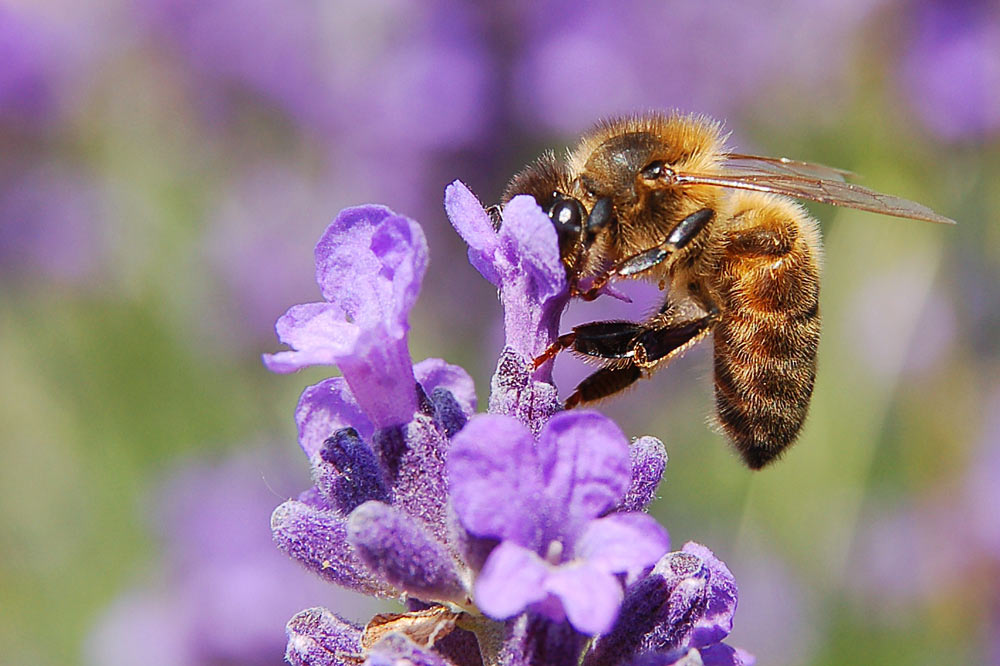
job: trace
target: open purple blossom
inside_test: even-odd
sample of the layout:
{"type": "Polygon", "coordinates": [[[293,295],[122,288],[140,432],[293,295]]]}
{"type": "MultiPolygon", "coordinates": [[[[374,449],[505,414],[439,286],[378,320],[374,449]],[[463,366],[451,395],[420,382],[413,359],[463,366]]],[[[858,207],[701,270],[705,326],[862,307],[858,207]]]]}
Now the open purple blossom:
{"type": "Polygon", "coordinates": [[[507,335],[507,346],[528,359],[541,354],[557,335],[559,318],[568,301],[566,276],[560,260],[555,229],[548,217],[530,196],[524,195],[513,198],[502,210],[503,222],[499,230],[494,230],[491,219],[477,199],[462,182],[456,181],[446,188],[445,207],[452,224],[469,246],[469,262],[490,282],[498,287],[504,308],[504,328],[507,335]]]}
{"type": "Polygon", "coordinates": [[[416,299],[426,266],[427,254],[423,233],[416,223],[379,206],[363,206],[344,210],[328,228],[316,248],[316,278],[326,302],[293,306],[276,324],[279,339],[294,349],[265,356],[265,364],[274,372],[290,372],[315,364],[338,365],[355,398],[376,426],[396,425],[407,422],[417,407],[416,385],[407,344],[408,314],[416,299]]]}
{"type": "Polygon", "coordinates": [[[649,516],[635,511],[600,517],[623,497],[630,484],[629,453],[626,438],[612,421],[592,411],[559,413],[547,423],[536,443],[527,427],[507,416],[487,415],[475,416],[453,440],[448,463],[453,504],[464,527],[475,536],[499,540],[475,582],[475,603],[486,615],[503,620],[531,608],[556,621],[567,619],[580,632],[593,635],[610,629],[622,600],[622,588],[615,574],[640,571],[653,563],[670,548],[667,533],[649,516]]]}
{"type": "Polygon", "coordinates": [[[317,278],[326,302],[293,307],[278,323],[279,337],[293,349],[264,357],[270,369],[288,372],[311,364],[337,364],[343,375],[305,389],[296,412],[299,441],[312,466],[314,486],[275,510],[271,528],[278,547],[327,580],[370,595],[405,599],[409,611],[358,627],[321,608],[305,610],[289,622],[286,658],[293,664],[414,664],[459,666],[598,663],[627,665],[637,659],[656,659],[655,663],[749,664],[751,658],[721,643],[730,630],[737,590],[727,569],[706,548],[690,543],[682,553],[668,554],[668,533],[642,511],[653,497],[667,459],[661,442],[649,436],[630,443],[616,424],[594,411],[563,412],[547,368],[533,369],[532,359],[553,342],[568,295],[554,228],[532,198],[519,196],[507,204],[498,230],[474,195],[461,182],[449,185],[445,204],[453,225],[469,243],[471,263],[501,291],[507,340],[491,384],[489,413],[476,415],[473,383],[462,369],[434,358],[412,365],[406,342],[409,309],[413,306],[427,260],[424,238],[415,222],[373,205],[346,210],[334,221],[316,248],[317,278]]]}

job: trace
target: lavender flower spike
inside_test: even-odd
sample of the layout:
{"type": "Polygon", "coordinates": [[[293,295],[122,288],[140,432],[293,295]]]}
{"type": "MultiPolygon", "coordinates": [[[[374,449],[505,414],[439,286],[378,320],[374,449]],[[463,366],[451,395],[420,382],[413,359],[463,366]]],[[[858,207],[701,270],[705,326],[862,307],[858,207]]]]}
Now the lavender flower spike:
{"type": "Polygon", "coordinates": [[[649,516],[638,513],[620,513],[598,518],[620,501],[630,486],[629,447],[624,435],[611,421],[596,412],[580,411],[561,413],[550,419],[536,443],[529,430],[516,420],[501,415],[483,415],[475,417],[454,437],[448,463],[452,502],[463,526],[473,535],[502,541],[490,554],[475,584],[475,604],[487,615],[499,620],[512,617],[529,608],[555,621],[567,620],[581,633],[593,635],[610,629],[624,594],[617,574],[638,572],[654,563],[669,548],[667,533],[649,516]]]}
{"type": "Polygon", "coordinates": [[[406,321],[427,257],[416,225],[377,207],[355,208],[340,215],[317,248],[318,278],[328,302],[295,307],[279,322],[279,332],[294,350],[265,358],[273,369],[290,370],[317,362],[340,364],[344,377],[329,379],[305,391],[296,412],[300,444],[313,465],[314,487],[275,510],[271,525],[277,545],[328,580],[376,595],[405,597],[410,612],[378,618],[361,630],[360,654],[322,652],[355,645],[356,633],[331,615],[312,611],[290,627],[289,659],[301,664],[363,663],[372,666],[531,666],[627,666],[631,663],[745,666],[751,658],[721,642],[729,630],[737,593],[729,572],[708,550],[693,544],[668,556],[668,533],[641,510],[653,497],[667,459],[660,441],[644,437],[631,445],[615,423],[592,410],[563,411],[548,367],[535,369],[531,362],[555,339],[568,291],[552,223],[531,198],[517,197],[507,204],[498,229],[469,190],[457,182],[448,187],[446,206],[453,224],[470,244],[470,260],[501,291],[507,339],[492,380],[488,414],[475,415],[475,394],[468,374],[435,358],[411,367],[406,349],[406,321]],[[401,400],[404,408],[388,408],[383,400],[401,400]]]}
{"type": "Polygon", "coordinates": [[[451,223],[468,244],[470,261],[485,278],[498,287],[504,310],[505,348],[502,353],[492,382],[489,412],[517,417],[537,436],[548,419],[562,407],[551,378],[552,362],[533,369],[532,360],[541,355],[557,336],[560,317],[569,299],[565,268],[559,258],[558,240],[551,221],[531,196],[514,197],[504,208],[500,228],[495,230],[492,220],[476,197],[458,180],[446,188],[445,205],[451,223]]]}
{"type": "Polygon", "coordinates": [[[427,248],[423,232],[415,222],[384,207],[371,205],[344,209],[331,224],[315,248],[316,278],[326,302],[293,306],[277,323],[276,330],[281,341],[293,350],[264,355],[264,362],[271,371],[290,372],[315,364],[338,365],[358,404],[376,428],[402,424],[410,420],[418,405],[416,382],[407,343],[408,314],[416,300],[427,263],[427,248]]]}

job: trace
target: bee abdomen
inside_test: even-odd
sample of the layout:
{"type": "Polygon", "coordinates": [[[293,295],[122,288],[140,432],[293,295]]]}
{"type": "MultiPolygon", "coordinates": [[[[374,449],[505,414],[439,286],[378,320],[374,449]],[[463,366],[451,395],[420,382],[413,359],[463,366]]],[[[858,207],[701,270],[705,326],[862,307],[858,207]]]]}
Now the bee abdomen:
{"type": "Polygon", "coordinates": [[[797,437],[807,413],[815,379],[816,355],[820,335],[818,241],[813,221],[796,205],[771,198],[746,196],[751,204],[755,198],[761,201],[736,215],[719,261],[718,295],[723,307],[714,332],[716,406],[719,423],[737,447],[747,465],[756,470],[778,457],[797,437]]]}

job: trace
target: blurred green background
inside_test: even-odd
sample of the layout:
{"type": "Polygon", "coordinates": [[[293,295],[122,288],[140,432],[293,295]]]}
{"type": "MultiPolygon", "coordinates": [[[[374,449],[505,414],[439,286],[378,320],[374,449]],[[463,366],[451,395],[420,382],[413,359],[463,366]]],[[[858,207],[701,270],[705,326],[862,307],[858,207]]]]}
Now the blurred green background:
{"type": "MultiPolygon", "coordinates": [[[[720,117],[739,151],[788,156],[852,169],[870,187],[920,201],[960,222],[950,228],[810,204],[824,231],[823,334],[813,410],[800,441],[779,465],[751,474],[706,422],[712,411],[710,358],[705,344],[627,395],[601,407],[630,434],[663,438],[671,459],[655,510],[678,548],[688,538],[707,544],[731,567],[742,590],[731,643],[756,654],[759,664],[1000,664],[1000,188],[1000,5],[992,1],[646,2],[510,2],[258,0],[0,0],[0,662],[14,664],[281,663],[284,618],[303,606],[343,604],[360,618],[371,609],[320,585],[299,581],[226,607],[219,586],[247,556],[246,579],[260,581],[286,563],[269,552],[267,522],[271,508],[308,485],[307,464],[296,443],[292,413],[300,390],[325,376],[322,369],[279,377],[263,371],[258,354],[277,349],[272,323],[289,305],[316,299],[311,248],[338,209],[358,203],[383,203],[420,221],[428,236],[432,263],[411,322],[413,357],[439,356],[470,370],[484,399],[499,346],[499,302],[471,267],[440,206],[445,184],[461,178],[486,202],[497,200],[509,176],[546,147],[562,149],[599,117],[671,107],[720,117]],[[254,628],[252,640],[238,630],[205,635],[214,623],[254,628]]],[[[574,303],[563,325],[608,315],[638,317],[655,303],[647,291],[631,307],[574,303]]],[[[557,378],[565,394],[586,369],[568,356],[558,361],[557,378]]]]}

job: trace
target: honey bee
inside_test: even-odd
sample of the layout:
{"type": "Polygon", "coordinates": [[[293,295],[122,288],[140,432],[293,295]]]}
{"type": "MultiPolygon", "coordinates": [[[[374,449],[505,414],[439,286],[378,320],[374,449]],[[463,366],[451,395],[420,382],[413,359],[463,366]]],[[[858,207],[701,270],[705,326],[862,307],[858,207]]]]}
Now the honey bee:
{"type": "Polygon", "coordinates": [[[955,223],[922,205],[846,182],[850,172],[811,163],[728,152],[720,124],[705,117],[676,114],[635,116],[604,122],[585,135],[562,163],[549,151],[512,178],[503,195],[504,203],[520,193],[532,195],[553,221],[572,296],[592,301],[616,278],[646,278],[667,291],[663,306],[645,321],[599,321],[576,326],[535,360],[536,368],[566,349],[602,362],[604,366],[582,381],[565,402],[566,409],[612,396],[665,365],[696,343],[713,333],[715,402],[718,422],[750,468],[758,469],[779,457],[796,439],[805,420],[814,384],[820,330],[819,291],[822,247],[817,223],[792,197],[901,217],[940,223],[955,223]]]}

